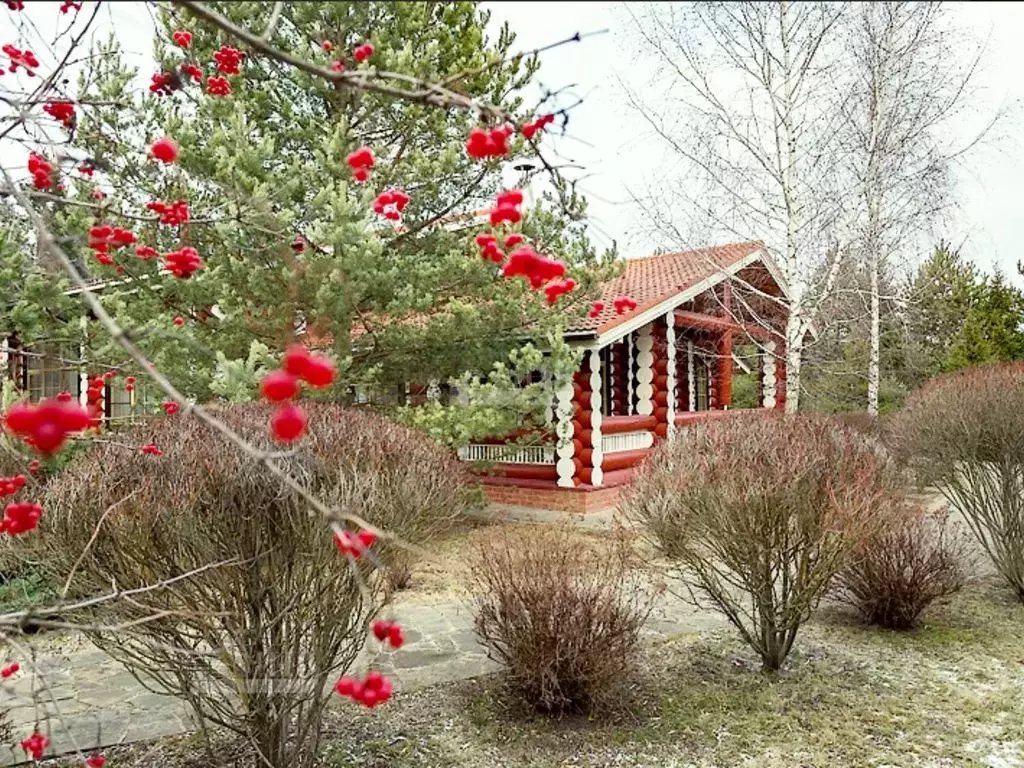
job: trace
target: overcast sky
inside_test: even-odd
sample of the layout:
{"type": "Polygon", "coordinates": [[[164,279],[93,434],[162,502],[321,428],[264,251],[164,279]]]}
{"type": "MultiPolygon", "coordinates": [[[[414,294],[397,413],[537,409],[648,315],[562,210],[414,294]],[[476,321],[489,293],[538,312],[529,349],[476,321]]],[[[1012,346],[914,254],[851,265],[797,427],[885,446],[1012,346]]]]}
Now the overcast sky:
{"type": "MultiPolygon", "coordinates": [[[[662,160],[659,149],[642,122],[624,106],[617,83],[620,78],[643,83],[643,51],[629,48],[629,20],[620,3],[490,2],[483,4],[493,12],[493,24],[508,21],[524,49],[532,49],[580,32],[609,28],[610,33],[545,53],[540,78],[544,85],[555,87],[573,83],[586,102],[575,110],[570,125],[570,137],[556,141],[559,150],[584,164],[592,176],[581,185],[590,195],[594,224],[591,235],[600,245],[614,238],[625,257],[649,254],[653,245],[639,232],[637,212],[631,204],[629,190],[642,190],[645,178],[655,173],[662,160]]],[[[963,246],[963,252],[980,266],[991,270],[996,264],[1023,286],[1015,268],[1024,255],[1017,239],[1024,219],[1024,143],[1017,139],[1024,112],[1003,127],[1001,138],[974,152],[964,167],[957,170],[957,193],[960,203],[936,232],[963,246]]],[[[1000,107],[1024,104],[1024,3],[953,3],[960,20],[978,40],[985,42],[985,51],[977,83],[979,90],[975,120],[960,127],[967,136],[1000,107]]]]}
{"type": "MultiPolygon", "coordinates": [[[[641,191],[663,159],[641,120],[624,105],[618,84],[619,78],[644,81],[643,51],[630,49],[627,35],[628,19],[620,3],[514,2],[486,2],[495,26],[507,21],[518,36],[518,48],[525,50],[542,46],[577,33],[606,29],[610,32],[544,53],[539,84],[553,88],[573,85],[572,93],[585,99],[572,113],[567,136],[549,143],[561,155],[585,167],[587,178],[579,184],[590,200],[591,236],[599,247],[616,242],[623,256],[644,256],[652,250],[652,242],[642,235],[637,211],[631,202],[631,191],[641,191]]],[[[1016,138],[1024,112],[1004,128],[1002,139],[973,154],[957,175],[959,205],[937,233],[963,245],[964,253],[986,270],[997,265],[1023,285],[1016,272],[1016,262],[1024,256],[1016,240],[1024,206],[1024,143],[1016,138]]],[[[1007,3],[956,4],[956,11],[977,38],[987,41],[983,67],[977,82],[982,91],[975,115],[981,119],[1003,105],[1024,104],[1024,4],[1007,3]]],[[[109,3],[96,32],[103,37],[115,28],[131,62],[140,66],[146,83],[151,72],[150,14],[142,2],[109,3]]],[[[26,16],[40,24],[45,35],[53,26],[58,2],[30,2],[26,16]]],[[[17,15],[4,11],[0,16],[0,36],[5,41],[16,38],[10,22],[17,15]]]]}

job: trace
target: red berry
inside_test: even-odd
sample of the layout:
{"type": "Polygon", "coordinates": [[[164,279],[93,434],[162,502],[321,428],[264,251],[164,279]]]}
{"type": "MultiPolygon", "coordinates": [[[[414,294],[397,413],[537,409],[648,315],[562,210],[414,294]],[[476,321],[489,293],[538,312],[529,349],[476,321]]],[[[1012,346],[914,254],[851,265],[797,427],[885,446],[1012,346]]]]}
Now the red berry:
{"type": "Polygon", "coordinates": [[[375,707],[379,702],[378,694],[376,690],[364,686],[359,697],[360,703],[369,708],[375,707]]]}
{"type": "Polygon", "coordinates": [[[330,52],[333,48],[333,43],[328,40],[324,40],[321,45],[322,49],[326,52],[330,52]]]}
{"type": "Polygon", "coordinates": [[[341,72],[344,68],[344,63],[341,61],[334,61],[331,65],[331,70],[335,72],[341,72]]]}
{"type": "Polygon", "coordinates": [[[20,663],[15,662],[4,667],[0,672],[0,677],[5,679],[9,678],[15,674],[20,670],[20,663]]]}
{"type": "Polygon", "coordinates": [[[323,357],[311,356],[306,365],[302,377],[309,385],[315,388],[321,388],[329,386],[334,380],[336,372],[333,362],[323,357]]]}
{"type": "Polygon", "coordinates": [[[24,402],[19,402],[11,405],[7,410],[4,416],[4,422],[9,429],[16,434],[21,435],[26,435],[31,431],[36,422],[36,410],[34,406],[24,402]]]}
{"type": "Polygon", "coordinates": [[[282,366],[284,370],[293,375],[301,378],[305,377],[306,370],[311,360],[311,355],[305,347],[295,344],[288,347],[282,359],[282,366]]]}
{"type": "Polygon", "coordinates": [[[358,540],[363,549],[367,550],[373,546],[377,538],[376,534],[368,530],[362,530],[357,535],[358,540]]]}
{"type": "Polygon", "coordinates": [[[271,420],[271,431],[274,438],[280,442],[288,443],[297,439],[304,433],[307,423],[307,419],[304,413],[299,407],[289,403],[280,407],[275,413],[271,420]]]}
{"type": "Polygon", "coordinates": [[[184,325],[184,319],[180,316],[176,316],[173,321],[174,325],[179,327],[184,325]]]}
{"type": "Polygon", "coordinates": [[[372,623],[372,632],[378,641],[383,642],[388,638],[391,627],[392,626],[390,622],[383,620],[378,620],[372,623]]]}
{"type": "Polygon", "coordinates": [[[373,670],[368,672],[363,682],[364,690],[368,689],[374,691],[379,690],[384,680],[383,676],[379,671],[373,670]]]}
{"type": "Polygon", "coordinates": [[[41,465],[39,460],[33,459],[29,464],[29,472],[33,474],[39,471],[41,465]]]}
{"type": "Polygon", "coordinates": [[[184,49],[189,48],[192,38],[192,34],[187,31],[178,30],[172,34],[172,38],[177,45],[184,49]]]}
{"type": "Polygon", "coordinates": [[[400,626],[396,624],[392,624],[389,629],[388,634],[388,640],[391,646],[396,649],[401,648],[404,643],[404,635],[400,626]]]}
{"type": "Polygon", "coordinates": [[[364,183],[368,180],[370,175],[368,170],[365,168],[358,168],[353,171],[353,179],[358,183],[364,183]]]}
{"type": "Polygon", "coordinates": [[[261,393],[268,400],[275,402],[290,400],[298,393],[298,382],[295,376],[283,370],[275,370],[268,373],[261,382],[261,393]]]}
{"type": "Polygon", "coordinates": [[[352,696],[356,687],[356,681],[347,676],[343,676],[335,683],[335,691],[340,695],[348,697],[352,696]]]}
{"type": "Polygon", "coordinates": [[[179,403],[172,401],[166,401],[161,405],[166,415],[172,415],[178,412],[179,408],[179,403]]]}
{"type": "Polygon", "coordinates": [[[106,761],[105,756],[101,755],[95,755],[87,758],[86,763],[89,768],[104,768],[106,761]]]}
{"type": "Polygon", "coordinates": [[[33,429],[32,434],[33,445],[38,451],[46,455],[52,454],[58,451],[63,445],[66,438],[64,430],[56,423],[52,421],[45,421],[40,423],[33,429]]]}
{"type": "Polygon", "coordinates": [[[363,62],[370,58],[374,54],[375,50],[373,45],[369,43],[365,43],[353,49],[353,55],[357,62],[363,62]]]}
{"type": "Polygon", "coordinates": [[[172,163],[177,159],[178,153],[178,146],[173,140],[167,137],[163,137],[154,141],[150,148],[150,153],[155,159],[168,164],[172,163]]]}

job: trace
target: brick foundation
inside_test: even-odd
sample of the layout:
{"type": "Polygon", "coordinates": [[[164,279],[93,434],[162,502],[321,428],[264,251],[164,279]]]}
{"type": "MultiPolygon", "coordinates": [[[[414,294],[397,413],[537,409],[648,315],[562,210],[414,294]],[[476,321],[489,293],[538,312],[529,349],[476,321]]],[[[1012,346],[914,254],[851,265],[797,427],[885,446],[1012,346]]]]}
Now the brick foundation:
{"type": "Polygon", "coordinates": [[[600,511],[613,507],[618,503],[621,486],[595,489],[532,488],[506,484],[501,485],[485,483],[481,486],[490,503],[539,509],[563,511],[578,514],[583,514],[600,511]]]}

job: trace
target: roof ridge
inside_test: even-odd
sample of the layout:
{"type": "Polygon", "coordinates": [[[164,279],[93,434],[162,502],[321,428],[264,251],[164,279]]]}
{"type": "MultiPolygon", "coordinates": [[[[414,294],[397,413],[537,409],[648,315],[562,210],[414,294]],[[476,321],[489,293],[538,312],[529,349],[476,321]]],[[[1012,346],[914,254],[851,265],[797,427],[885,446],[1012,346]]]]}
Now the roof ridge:
{"type": "Polygon", "coordinates": [[[764,247],[764,241],[760,240],[747,240],[715,245],[703,246],[686,250],[673,251],[659,254],[653,254],[641,257],[626,258],[622,260],[628,263],[632,263],[705,252],[710,251],[714,251],[742,246],[756,246],[762,248],[764,247]]]}

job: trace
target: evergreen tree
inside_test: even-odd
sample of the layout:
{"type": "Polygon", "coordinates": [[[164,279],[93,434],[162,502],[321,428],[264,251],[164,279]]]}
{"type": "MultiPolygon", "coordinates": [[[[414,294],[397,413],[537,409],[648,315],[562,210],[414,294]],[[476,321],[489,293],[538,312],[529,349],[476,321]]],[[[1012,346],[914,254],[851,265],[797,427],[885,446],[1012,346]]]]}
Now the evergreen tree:
{"type": "MultiPolygon", "coordinates": [[[[485,228],[453,217],[492,204],[505,163],[526,152],[524,141],[514,137],[508,158],[481,162],[469,158],[462,146],[477,118],[368,91],[345,90],[264,55],[243,58],[226,96],[209,93],[208,77],[222,75],[212,62],[215,51],[234,42],[161,7],[155,44],[158,75],[175,90],[125,104],[135,72],[126,66],[114,41],[100,44],[98,60],[78,84],[81,98],[99,105],[81,110],[74,146],[84,148],[96,176],[79,178],[67,195],[90,205],[100,188],[109,193],[100,217],[85,206],[52,208],[54,232],[82,232],[101,222],[132,229],[140,243],[163,253],[194,246],[205,265],[186,281],[158,275],[158,260],[138,259],[130,248],[117,252],[113,264],[101,265],[79,239],[77,251],[91,280],[123,281],[102,291],[103,302],[155,363],[187,392],[201,399],[217,394],[238,398],[251,391],[269,350],[279,350],[301,331],[329,346],[339,366],[339,382],[329,396],[346,400],[357,391],[373,393],[382,402],[399,402],[403,384],[491,371],[491,385],[514,390],[523,366],[563,367],[570,355],[560,342],[566,317],[587,308],[596,257],[582,231],[583,202],[565,187],[537,202],[516,228],[538,249],[567,263],[581,286],[552,308],[520,279],[500,279],[497,265],[482,259],[472,237],[485,228]],[[179,226],[124,218],[154,201],[188,200],[192,219],[179,226]],[[370,212],[376,195],[396,187],[410,195],[399,227],[370,212]],[[166,167],[124,147],[145,146],[166,133],[181,147],[176,163],[166,167]],[[356,184],[345,158],[362,145],[372,148],[377,159],[367,184],[356,184]],[[193,34],[186,50],[168,43],[179,29],[193,34]],[[523,344],[530,340],[553,352],[544,361],[523,344]],[[202,67],[202,85],[194,83],[182,64],[202,67]]],[[[473,3],[304,2],[283,4],[270,44],[327,66],[367,67],[440,83],[527,117],[545,105],[527,107],[515,96],[536,73],[537,61],[511,55],[514,37],[505,27],[494,42],[485,37],[488,14],[473,3]],[[351,51],[369,41],[375,50],[368,62],[356,62],[351,51]]],[[[275,4],[221,1],[210,5],[245,29],[264,29],[275,4]]],[[[93,360],[124,359],[108,336],[89,326],[82,341],[93,360]]],[[[39,339],[53,333],[41,317],[17,324],[39,339]]],[[[57,297],[51,305],[65,322],[81,310],[57,297]]],[[[39,304],[25,293],[15,305],[39,304]]],[[[416,89],[403,80],[393,87],[416,89]]]]}

